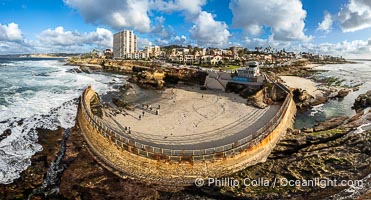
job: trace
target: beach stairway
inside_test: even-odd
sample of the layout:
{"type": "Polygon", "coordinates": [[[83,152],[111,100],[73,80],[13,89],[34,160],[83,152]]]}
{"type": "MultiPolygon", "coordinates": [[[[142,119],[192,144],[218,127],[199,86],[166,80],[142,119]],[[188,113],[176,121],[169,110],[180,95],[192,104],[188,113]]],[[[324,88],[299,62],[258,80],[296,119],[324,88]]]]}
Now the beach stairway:
{"type": "Polygon", "coordinates": [[[206,78],[204,86],[209,89],[212,89],[221,90],[225,91],[227,82],[229,81],[225,80],[222,80],[220,74],[216,74],[217,73],[213,74],[209,74],[206,78]]]}

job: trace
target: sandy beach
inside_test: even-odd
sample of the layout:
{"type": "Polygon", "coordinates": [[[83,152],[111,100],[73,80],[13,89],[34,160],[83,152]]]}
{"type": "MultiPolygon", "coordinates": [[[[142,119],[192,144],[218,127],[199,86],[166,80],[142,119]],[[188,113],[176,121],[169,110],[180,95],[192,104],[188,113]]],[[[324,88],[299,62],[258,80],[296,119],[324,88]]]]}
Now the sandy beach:
{"type": "Polygon", "coordinates": [[[285,83],[288,86],[292,88],[299,88],[303,90],[306,90],[311,96],[316,97],[322,97],[323,95],[322,93],[315,82],[309,79],[304,78],[296,76],[279,76],[285,83]]]}
{"type": "Polygon", "coordinates": [[[321,64],[316,64],[310,63],[312,64],[308,64],[304,66],[303,67],[303,68],[312,69],[316,67],[323,65],[321,64]]]}
{"type": "Polygon", "coordinates": [[[126,110],[121,114],[109,117],[113,110],[105,109],[104,119],[110,126],[118,131],[122,132],[126,126],[131,128],[131,137],[160,144],[195,144],[204,141],[210,141],[222,139],[243,130],[247,127],[254,125],[270,108],[260,109],[246,105],[246,100],[234,93],[226,93],[219,91],[201,91],[200,89],[185,86],[181,88],[168,88],[164,91],[157,91],[160,93],[160,98],[153,99],[150,101],[137,102],[134,112],[126,110]],[[152,106],[152,111],[145,106],[143,110],[142,104],[147,104],[152,106]],[[158,109],[160,115],[155,115],[158,109]]]}

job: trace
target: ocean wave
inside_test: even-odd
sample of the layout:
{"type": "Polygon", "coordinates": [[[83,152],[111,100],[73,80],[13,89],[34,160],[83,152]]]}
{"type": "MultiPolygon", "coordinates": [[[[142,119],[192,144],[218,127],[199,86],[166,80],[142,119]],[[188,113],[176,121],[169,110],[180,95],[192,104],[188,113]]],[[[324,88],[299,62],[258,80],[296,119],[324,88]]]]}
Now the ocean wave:
{"type": "Polygon", "coordinates": [[[355,133],[360,134],[358,133],[363,133],[363,132],[371,129],[371,123],[366,123],[368,124],[362,124],[361,126],[357,127],[357,130],[356,128],[355,133]]]}
{"type": "Polygon", "coordinates": [[[324,112],[324,104],[320,104],[316,106],[315,107],[314,105],[310,111],[309,116],[315,116],[315,114],[319,113],[324,112]]]}
{"type": "Polygon", "coordinates": [[[93,86],[96,91],[103,94],[114,89],[115,85],[109,84],[114,80],[115,84],[122,84],[124,81],[122,75],[96,74],[78,74],[68,73],[67,70],[74,67],[67,67],[56,61],[45,60],[47,61],[20,61],[12,62],[14,66],[19,67],[17,71],[6,69],[0,73],[7,76],[0,76],[12,88],[5,93],[0,93],[0,97],[5,99],[6,104],[0,105],[0,136],[6,130],[10,130],[11,134],[4,139],[0,141],[0,184],[8,184],[20,177],[21,172],[31,165],[31,157],[37,152],[42,151],[42,146],[37,143],[38,137],[37,129],[42,129],[55,130],[59,127],[66,128],[70,128],[74,126],[77,109],[76,99],[80,96],[83,90],[89,85],[93,86]],[[48,73],[48,77],[41,77],[33,76],[27,71],[44,72],[48,73]],[[23,73],[20,77],[19,73],[23,73]]]}
{"type": "Polygon", "coordinates": [[[41,129],[56,130],[60,127],[65,128],[72,128],[75,124],[75,119],[77,108],[77,98],[66,102],[61,106],[56,109],[52,109],[48,115],[35,115],[29,118],[13,118],[1,123],[0,126],[0,133],[2,133],[6,130],[10,130],[11,134],[0,142],[0,184],[7,184],[11,183],[16,179],[20,177],[20,173],[26,169],[31,165],[31,157],[36,153],[42,150],[42,146],[37,143],[38,137],[37,129],[41,129]]]}

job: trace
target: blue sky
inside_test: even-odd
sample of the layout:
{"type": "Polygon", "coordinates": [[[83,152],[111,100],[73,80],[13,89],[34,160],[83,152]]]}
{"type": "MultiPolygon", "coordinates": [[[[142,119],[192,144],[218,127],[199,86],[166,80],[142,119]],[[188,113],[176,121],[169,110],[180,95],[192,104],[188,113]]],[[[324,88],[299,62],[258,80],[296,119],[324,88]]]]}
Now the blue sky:
{"type": "Polygon", "coordinates": [[[371,1],[364,0],[266,0],[261,2],[252,0],[122,0],[0,0],[0,54],[20,53],[81,52],[88,51],[93,48],[108,48],[112,46],[112,34],[120,30],[131,29],[140,37],[139,46],[176,44],[219,47],[223,48],[234,45],[238,45],[252,49],[256,46],[271,46],[278,49],[283,48],[296,51],[305,51],[349,57],[371,57],[371,1]]]}

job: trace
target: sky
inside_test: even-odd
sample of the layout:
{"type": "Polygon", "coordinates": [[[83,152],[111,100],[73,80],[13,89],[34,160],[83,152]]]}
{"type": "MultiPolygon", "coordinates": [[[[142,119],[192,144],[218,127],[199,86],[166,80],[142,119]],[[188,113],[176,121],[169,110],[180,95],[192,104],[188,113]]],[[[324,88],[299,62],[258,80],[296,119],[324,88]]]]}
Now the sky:
{"type": "Polygon", "coordinates": [[[257,46],[288,50],[297,52],[304,51],[319,54],[325,54],[350,58],[362,58],[371,59],[371,0],[265,0],[261,1],[251,0],[0,0],[0,54],[37,53],[50,53],[55,52],[78,53],[87,52],[95,48],[101,49],[112,48],[112,38],[114,33],[124,30],[133,30],[139,37],[138,44],[140,49],[150,45],[168,45],[173,44],[225,48],[232,46],[241,46],[252,50],[257,46]]]}

